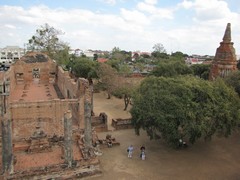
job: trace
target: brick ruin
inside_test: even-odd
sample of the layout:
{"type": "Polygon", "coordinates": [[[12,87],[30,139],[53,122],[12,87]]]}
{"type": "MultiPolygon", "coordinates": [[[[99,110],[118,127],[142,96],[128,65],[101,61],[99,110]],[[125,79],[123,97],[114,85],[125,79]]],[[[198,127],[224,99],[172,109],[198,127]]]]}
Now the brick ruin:
{"type": "Polygon", "coordinates": [[[112,124],[111,124],[113,128],[114,126],[115,130],[125,129],[129,129],[133,128],[132,119],[130,118],[123,119],[121,118],[115,118],[117,119],[112,119],[112,124]]]}
{"type": "Polygon", "coordinates": [[[232,24],[228,23],[226,28],[225,33],[223,37],[223,41],[221,42],[219,47],[217,48],[215,56],[211,66],[209,78],[211,80],[213,80],[218,77],[225,77],[231,72],[237,70],[237,63],[235,50],[233,46],[233,44],[235,43],[231,42],[231,25],[232,24]]]}
{"type": "Polygon", "coordinates": [[[75,79],[71,79],[68,72],[65,71],[46,55],[41,53],[29,53],[14,63],[7,72],[2,72],[0,75],[1,82],[0,87],[1,94],[0,98],[2,151],[2,176],[6,179],[32,179],[36,177],[42,179],[60,178],[63,179],[81,177],[94,174],[101,173],[99,169],[99,162],[96,156],[96,149],[92,146],[93,142],[93,135],[91,123],[92,97],[92,91],[87,80],[82,78],[75,79]]]}

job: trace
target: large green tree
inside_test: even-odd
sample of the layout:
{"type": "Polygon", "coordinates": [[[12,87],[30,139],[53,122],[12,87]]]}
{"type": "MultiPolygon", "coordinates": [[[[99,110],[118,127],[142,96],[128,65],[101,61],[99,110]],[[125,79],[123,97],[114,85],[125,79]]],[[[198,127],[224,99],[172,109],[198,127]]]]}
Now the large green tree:
{"type": "Polygon", "coordinates": [[[36,34],[31,37],[28,41],[27,48],[31,51],[38,51],[45,52],[52,58],[60,51],[64,49],[68,48],[68,47],[67,43],[64,42],[59,39],[59,35],[61,35],[64,33],[60,30],[58,30],[46,23],[38,29],[36,30],[36,34]]]}
{"type": "Polygon", "coordinates": [[[96,73],[97,63],[94,61],[93,61],[86,57],[77,57],[79,58],[71,59],[71,60],[69,65],[74,75],[78,77],[82,77],[87,79],[91,78],[95,78],[97,77],[96,73]]]}
{"type": "Polygon", "coordinates": [[[112,49],[111,56],[110,60],[111,59],[112,60],[117,60],[121,62],[122,63],[126,61],[130,61],[131,59],[131,52],[128,52],[124,50],[119,49],[121,48],[115,47],[112,49]]]}
{"type": "Polygon", "coordinates": [[[166,60],[164,61],[160,61],[156,67],[151,73],[152,75],[157,76],[172,77],[180,75],[192,74],[192,70],[183,62],[185,61],[177,60],[166,60]]]}
{"type": "Polygon", "coordinates": [[[118,98],[123,98],[124,102],[124,111],[126,111],[128,107],[131,102],[132,97],[134,94],[136,90],[139,86],[142,79],[136,79],[123,76],[118,76],[118,81],[115,89],[112,94],[118,98]]]}
{"type": "Polygon", "coordinates": [[[228,85],[235,89],[235,90],[238,94],[240,97],[240,71],[235,71],[229,74],[229,75],[224,78],[224,80],[226,83],[228,85]]]}
{"type": "Polygon", "coordinates": [[[116,89],[118,84],[118,77],[116,69],[115,69],[109,65],[104,63],[99,63],[99,64],[96,70],[97,75],[99,79],[99,83],[103,85],[101,86],[107,91],[108,97],[106,98],[110,99],[112,94],[116,89]]]}
{"type": "Polygon", "coordinates": [[[208,64],[193,64],[195,65],[191,65],[190,68],[193,72],[194,75],[206,80],[208,80],[210,71],[210,66],[212,65],[208,64]]]}
{"type": "Polygon", "coordinates": [[[169,55],[168,55],[166,50],[163,45],[164,44],[158,43],[154,45],[153,48],[153,52],[151,54],[152,57],[156,60],[168,59],[169,57],[169,55]]]}
{"type": "Polygon", "coordinates": [[[188,76],[183,76],[174,78],[158,77],[150,77],[144,80],[133,99],[133,106],[131,110],[132,120],[134,126],[137,134],[139,134],[141,128],[145,129],[151,139],[160,136],[169,144],[174,147],[178,147],[179,139],[183,139],[192,143],[193,143],[200,138],[210,139],[216,133],[227,137],[237,125],[239,122],[239,100],[232,88],[227,87],[222,80],[217,80],[213,82],[206,81],[199,78],[188,76]]]}

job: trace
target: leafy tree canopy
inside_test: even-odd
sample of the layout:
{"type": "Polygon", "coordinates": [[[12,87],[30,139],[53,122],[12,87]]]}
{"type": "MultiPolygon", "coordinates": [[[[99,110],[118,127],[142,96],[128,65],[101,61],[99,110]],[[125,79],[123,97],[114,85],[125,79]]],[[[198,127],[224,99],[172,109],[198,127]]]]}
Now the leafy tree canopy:
{"type": "Polygon", "coordinates": [[[108,99],[110,99],[113,92],[117,87],[118,79],[117,73],[116,69],[113,68],[109,65],[105,63],[100,63],[96,70],[97,75],[99,79],[99,81],[107,92],[108,94],[108,99]]]}
{"type": "Polygon", "coordinates": [[[60,41],[59,37],[58,36],[63,34],[63,32],[52,27],[46,23],[46,24],[42,26],[38,29],[36,30],[36,34],[31,37],[31,39],[29,39],[27,46],[29,51],[38,51],[45,52],[52,58],[54,58],[54,54],[55,55],[61,50],[68,48],[68,47],[67,43],[60,41]]]}
{"type": "Polygon", "coordinates": [[[192,74],[192,70],[183,62],[185,61],[168,60],[164,60],[166,61],[160,61],[157,66],[151,73],[151,75],[158,76],[171,77],[181,75],[192,74]]]}
{"type": "Polygon", "coordinates": [[[78,77],[82,77],[87,79],[90,78],[95,78],[96,76],[96,71],[97,63],[94,61],[88,59],[90,58],[82,57],[78,57],[80,58],[73,59],[71,60],[69,65],[71,68],[74,75],[78,77]]]}
{"type": "Polygon", "coordinates": [[[166,50],[163,45],[164,44],[158,43],[154,45],[153,48],[153,53],[152,51],[151,55],[155,60],[159,60],[168,59],[169,57],[169,55],[168,55],[166,50]]]}
{"type": "Polygon", "coordinates": [[[233,72],[224,78],[224,80],[226,83],[228,85],[235,89],[235,90],[238,94],[240,97],[240,71],[235,71],[233,72]]]}
{"type": "Polygon", "coordinates": [[[179,139],[181,138],[192,143],[193,143],[200,138],[210,139],[215,134],[223,135],[227,137],[237,125],[239,122],[240,115],[239,108],[239,100],[235,93],[231,88],[227,87],[223,81],[219,79],[213,82],[202,80],[202,79],[189,76],[180,76],[176,78],[156,77],[151,77],[147,78],[142,82],[133,99],[133,105],[131,110],[132,120],[134,126],[137,134],[139,134],[141,128],[145,130],[151,139],[159,137],[159,135],[170,145],[174,147],[178,147],[179,139]]]}
{"type": "Polygon", "coordinates": [[[142,80],[137,80],[137,81],[132,78],[127,78],[123,76],[118,76],[118,80],[116,88],[113,92],[113,95],[119,98],[123,98],[125,107],[124,106],[124,111],[127,110],[129,104],[131,104],[131,99],[136,90],[139,85],[141,81],[142,80]]]}
{"type": "Polygon", "coordinates": [[[183,53],[179,51],[177,51],[170,54],[172,55],[170,56],[174,57],[183,58],[188,57],[188,55],[183,53]]]}
{"type": "Polygon", "coordinates": [[[209,76],[210,70],[211,65],[209,64],[193,64],[195,65],[191,65],[190,68],[193,72],[194,75],[206,80],[208,80],[209,76]]]}
{"type": "Polygon", "coordinates": [[[106,64],[110,65],[110,66],[118,71],[119,71],[120,67],[120,60],[115,59],[111,59],[107,61],[106,64]]]}
{"type": "Polygon", "coordinates": [[[128,76],[132,73],[132,69],[126,64],[120,64],[119,67],[118,73],[124,76],[128,76]]]}
{"type": "Polygon", "coordinates": [[[115,47],[112,49],[111,58],[111,60],[119,60],[120,62],[129,61],[131,60],[131,52],[129,52],[119,49],[121,48],[115,47]]]}
{"type": "Polygon", "coordinates": [[[166,53],[168,52],[166,50],[163,45],[164,44],[158,43],[154,45],[153,48],[153,52],[166,53]]]}

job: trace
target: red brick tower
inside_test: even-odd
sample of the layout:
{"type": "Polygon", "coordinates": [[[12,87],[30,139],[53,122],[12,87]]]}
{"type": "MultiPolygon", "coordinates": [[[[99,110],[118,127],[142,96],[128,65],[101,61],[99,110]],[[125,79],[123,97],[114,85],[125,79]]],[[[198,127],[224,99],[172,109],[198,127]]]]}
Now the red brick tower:
{"type": "Polygon", "coordinates": [[[211,66],[209,78],[210,80],[214,80],[217,77],[224,77],[228,75],[231,71],[233,71],[237,70],[237,62],[236,58],[235,49],[233,46],[233,42],[231,42],[231,25],[229,22],[227,25],[223,39],[223,41],[221,42],[219,47],[217,48],[215,56],[211,66]]]}

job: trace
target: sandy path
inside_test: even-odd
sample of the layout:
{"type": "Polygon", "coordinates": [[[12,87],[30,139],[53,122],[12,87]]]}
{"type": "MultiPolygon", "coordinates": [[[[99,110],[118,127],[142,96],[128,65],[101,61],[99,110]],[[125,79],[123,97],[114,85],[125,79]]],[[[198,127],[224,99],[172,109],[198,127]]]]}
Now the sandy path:
{"type": "MultiPolygon", "coordinates": [[[[186,149],[178,150],[171,149],[165,144],[163,140],[158,141],[152,140],[151,142],[143,131],[140,136],[136,136],[133,129],[123,130],[109,132],[122,144],[112,148],[102,148],[103,154],[100,158],[103,175],[99,177],[92,177],[88,179],[97,180],[174,180],[236,180],[240,179],[240,158],[239,154],[240,146],[240,134],[236,133],[228,139],[222,138],[223,139],[215,138],[209,142],[200,141],[186,149]],[[140,150],[139,149],[142,144],[146,145],[147,157],[145,161],[140,160],[139,155],[140,150]],[[132,159],[127,158],[127,154],[126,149],[129,144],[133,144],[135,148],[134,155],[132,159]]],[[[123,112],[123,100],[113,98],[112,100],[107,100],[106,97],[103,93],[94,94],[95,100],[94,109],[95,113],[106,112],[109,118],[129,117],[130,116],[129,112],[123,112]]],[[[105,138],[106,133],[99,133],[99,138],[105,138]]]]}
{"type": "Polygon", "coordinates": [[[112,99],[107,99],[107,94],[103,92],[99,93],[94,93],[94,106],[93,110],[96,116],[97,116],[102,112],[106,112],[106,113],[108,116],[108,126],[109,130],[113,130],[112,126],[111,125],[111,120],[114,118],[127,118],[131,117],[131,115],[127,109],[127,111],[123,111],[124,107],[124,100],[122,99],[118,99],[114,97],[110,98],[112,99]]]}

